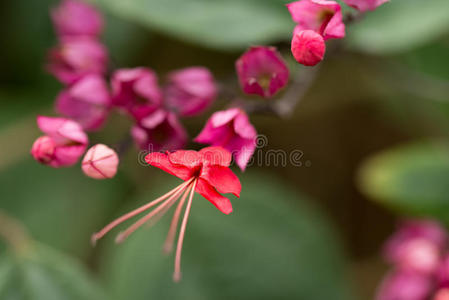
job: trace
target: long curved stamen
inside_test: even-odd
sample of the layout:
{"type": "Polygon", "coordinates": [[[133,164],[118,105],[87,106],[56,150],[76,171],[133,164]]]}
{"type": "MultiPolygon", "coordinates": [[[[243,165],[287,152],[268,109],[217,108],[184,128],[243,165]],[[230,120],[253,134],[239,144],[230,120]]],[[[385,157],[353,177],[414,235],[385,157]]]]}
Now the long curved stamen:
{"type": "Polygon", "coordinates": [[[178,191],[184,188],[192,182],[193,178],[192,178],[173,189],[162,196],[124,215],[118,218],[107,225],[97,233],[93,234],[91,240],[93,245],[95,245],[96,241],[101,238],[111,230],[118,225],[132,217],[141,213],[156,205],[171,196],[178,191]]]}
{"type": "Polygon", "coordinates": [[[171,252],[173,248],[174,240],[182,208],[185,202],[186,198],[192,187],[190,185],[186,190],[183,196],[179,202],[174,213],[166,239],[164,243],[163,251],[166,255],[167,254],[171,252]]]}
{"type": "Polygon", "coordinates": [[[181,278],[181,255],[184,237],[188,219],[196,186],[197,182],[196,178],[194,182],[193,181],[192,187],[189,198],[184,215],[181,227],[177,245],[175,261],[175,268],[173,276],[173,280],[176,282],[179,282],[181,278]]]}
{"type": "Polygon", "coordinates": [[[150,220],[150,219],[156,215],[168,206],[170,207],[175,203],[177,199],[182,193],[186,188],[185,186],[184,188],[177,190],[172,196],[159,206],[155,209],[146,215],[144,216],[133,224],[124,231],[118,234],[116,238],[116,243],[120,243],[124,241],[127,237],[140,227],[150,220]]]}

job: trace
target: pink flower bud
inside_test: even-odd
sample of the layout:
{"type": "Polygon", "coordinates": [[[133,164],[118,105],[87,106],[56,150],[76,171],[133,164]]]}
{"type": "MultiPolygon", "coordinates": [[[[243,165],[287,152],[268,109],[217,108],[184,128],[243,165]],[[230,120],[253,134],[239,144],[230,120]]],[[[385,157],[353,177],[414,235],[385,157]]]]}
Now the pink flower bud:
{"type": "Polygon", "coordinates": [[[377,295],[376,300],[425,300],[429,297],[431,292],[432,286],[431,278],[427,276],[421,274],[410,272],[397,272],[389,275],[385,278],[379,290],[377,295]]]}
{"type": "Polygon", "coordinates": [[[42,164],[46,164],[50,163],[53,159],[55,151],[55,147],[56,147],[53,141],[50,137],[46,136],[40,136],[34,143],[31,150],[31,153],[34,159],[42,163],[42,164]]]}
{"type": "Polygon", "coordinates": [[[102,31],[103,25],[103,20],[101,15],[95,8],[88,4],[77,0],[63,0],[59,5],[51,11],[51,15],[56,31],[61,36],[79,36],[83,35],[88,36],[96,36],[102,31]]]}
{"type": "Polygon", "coordinates": [[[183,148],[187,141],[187,134],[184,128],[174,113],[165,111],[161,108],[143,119],[134,126],[131,130],[131,134],[135,142],[142,150],[146,150],[150,152],[165,150],[175,150],[183,148]]]}
{"type": "Polygon", "coordinates": [[[87,75],[59,94],[56,103],[56,110],[62,115],[70,118],[76,121],[86,130],[95,130],[100,128],[103,124],[108,114],[111,102],[107,84],[101,76],[97,75],[87,75]]]}
{"type": "Polygon", "coordinates": [[[52,74],[59,80],[64,83],[70,84],[84,76],[91,74],[102,74],[106,71],[107,57],[107,52],[103,45],[93,38],[65,38],[62,40],[60,45],[49,51],[49,62],[47,67],[48,71],[52,74]]]}
{"type": "Polygon", "coordinates": [[[77,162],[86,149],[88,141],[88,137],[84,132],[79,124],[69,119],[38,116],[37,120],[38,126],[46,135],[37,139],[32,148],[32,155],[37,161],[55,168],[70,166],[77,162]]]}
{"type": "Polygon", "coordinates": [[[141,68],[125,69],[118,69],[112,76],[111,82],[113,102],[114,105],[121,108],[131,114],[138,121],[155,111],[162,104],[162,93],[159,87],[156,74],[150,69],[139,67],[141,68]]]}
{"type": "MultiPolygon", "coordinates": [[[[312,30],[323,36],[324,40],[332,38],[343,38],[345,35],[345,26],[342,20],[341,6],[337,2],[324,0],[299,0],[286,5],[292,17],[293,21],[297,23],[295,30],[295,32],[306,30],[312,30]]],[[[365,1],[367,0],[360,0],[365,1]]]]}
{"type": "Polygon", "coordinates": [[[182,116],[193,116],[199,114],[207,109],[212,103],[216,97],[217,91],[213,76],[208,69],[201,67],[192,67],[170,73],[168,77],[168,85],[165,91],[165,95],[168,105],[176,111],[182,116]]]}
{"type": "Polygon", "coordinates": [[[246,94],[256,94],[269,99],[271,97],[287,85],[289,77],[289,71],[283,59],[278,51],[273,47],[265,47],[260,46],[256,47],[252,47],[241,56],[236,62],[236,67],[237,73],[241,87],[246,94]]]}
{"type": "Polygon", "coordinates": [[[449,300],[449,290],[448,288],[445,288],[438,290],[435,295],[433,299],[431,300],[449,300]]]}
{"type": "Polygon", "coordinates": [[[387,2],[389,2],[389,0],[343,0],[346,4],[362,12],[375,10],[377,7],[387,2]]]}
{"type": "Polygon", "coordinates": [[[208,144],[214,146],[220,146],[232,153],[237,164],[243,172],[255,150],[257,133],[254,127],[250,122],[245,112],[238,108],[232,108],[227,110],[215,112],[209,119],[201,132],[194,140],[199,143],[208,144]]]}
{"type": "Polygon", "coordinates": [[[88,176],[92,178],[99,179],[103,179],[112,178],[115,176],[119,162],[119,158],[116,152],[112,149],[102,144],[97,144],[88,150],[82,161],[82,169],[84,173],[88,176]]]}
{"type": "Polygon", "coordinates": [[[313,66],[322,61],[325,51],[325,43],[323,37],[317,33],[311,30],[304,30],[295,33],[292,40],[291,49],[293,55],[296,60],[300,63],[306,66],[313,66]]]}

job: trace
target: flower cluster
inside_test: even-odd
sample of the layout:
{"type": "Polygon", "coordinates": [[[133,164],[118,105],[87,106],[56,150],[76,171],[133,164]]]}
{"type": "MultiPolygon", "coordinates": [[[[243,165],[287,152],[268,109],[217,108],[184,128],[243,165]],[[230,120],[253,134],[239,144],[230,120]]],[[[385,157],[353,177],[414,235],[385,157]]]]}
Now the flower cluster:
{"type": "MultiPolygon", "coordinates": [[[[287,4],[287,7],[292,17],[293,21],[297,24],[293,32],[293,36],[291,44],[291,50],[294,57],[299,63],[308,66],[313,66],[322,61],[326,50],[325,41],[329,39],[341,39],[345,37],[345,24],[344,24],[340,5],[336,1],[322,0],[301,0],[287,4]]],[[[369,10],[373,10],[389,0],[342,0],[348,5],[362,12],[369,10]]]]}
{"type": "Polygon", "coordinates": [[[402,224],[398,231],[388,240],[385,246],[385,254],[386,260],[394,266],[393,270],[387,275],[379,289],[377,297],[378,300],[425,300],[429,299],[438,300],[444,300],[449,299],[449,235],[441,225],[433,221],[420,220],[418,221],[408,221],[402,224]]]}

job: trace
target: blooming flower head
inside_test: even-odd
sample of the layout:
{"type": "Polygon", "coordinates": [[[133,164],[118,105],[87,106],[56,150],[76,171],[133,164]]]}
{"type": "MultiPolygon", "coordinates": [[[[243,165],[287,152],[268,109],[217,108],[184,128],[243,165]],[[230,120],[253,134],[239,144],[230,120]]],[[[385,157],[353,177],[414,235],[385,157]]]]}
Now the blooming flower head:
{"type": "Polygon", "coordinates": [[[45,136],[38,138],[33,145],[31,152],[34,158],[38,161],[42,163],[56,168],[70,166],[76,163],[86,149],[88,142],[88,138],[79,124],[69,119],[61,118],[38,116],[37,121],[38,126],[45,134],[45,136]]]}
{"type": "Polygon", "coordinates": [[[103,179],[112,178],[115,176],[119,162],[119,158],[116,152],[112,149],[102,144],[97,144],[90,148],[85,155],[82,162],[82,169],[84,173],[88,176],[92,178],[99,179],[103,179]]]}
{"type": "Polygon", "coordinates": [[[87,75],[59,94],[56,101],[56,109],[59,113],[76,121],[86,130],[95,130],[102,126],[108,114],[111,103],[111,101],[107,85],[103,78],[101,76],[92,74],[93,75],[87,75]]]}
{"type": "Polygon", "coordinates": [[[168,77],[168,85],[165,91],[165,95],[166,101],[171,108],[176,111],[182,116],[193,116],[199,114],[208,108],[212,103],[216,97],[217,91],[213,76],[207,68],[199,67],[191,67],[170,73],[168,77]]]}
{"type": "Polygon", "coordinates": [[[60,45],[50,50],[49,57],[49,62],[47,67],[48,71],[52,74],[59,80],[64,83],[70,84],[83,77],[89,74],[102,74],[106,71],[107,57],[107,52],[103,45],[93,38],[86,38],[65,38],[62,40],[60,45]]]}
{"type": "Polygon", "coordinates": [[[51,15],[57,34],[61,36],[96,36],[101,33],[103,26],[103,20],[101,14],[92,6],[84,2],[76,0],[63,0],[60,4],[51,11],[51,15]]]}
{"type": "Polygon", "coordinates": [[[164,251],[170,252],[173,246],[180,215],[186,199],[189,195],[181,226],[176,250],[174,280],[179,282],[181,275],[181,252],[188,218],[195,190],[208,200],[222,212],[228,214],[232,212],[232,206],[229,199],[219,193],[232,193],[239,198],[241,187],[239,179],[229,168],[231,160],[231,154],[226,150],[220,147],[208,147],[198,151],[187,151],[183,150],[164,153],[154,152],[146,155],[146,161],[149,165],[157,167],[168,173],[184,180],[185,182],[161,197],[115,220],[93,235],[92,240],[94,242],[99,239],[116,226],[130,218],[150,209],[154,206],[160,204],[157,208],[148,213],[127,229],[118,235],[116,241],[120,243],[141,226],[152,219],[162,215],[181,198],[176,208],[164,247],[164,251]]]}
{"type": "Polygon", "coordinates": [[[226,149],[232,153],[237,164],[241,170],[244,170],[255,150],[257,133],[254,127],[250,122],[245,112],[238,108],[232,108],[227,110],[215,112],[209,119],[201,132],[194,140],[199,143],[208,144],[215,146],[220,146],[226,149]]]}
{"type": "Polygon", "coordinates": [[[255,94],[267,98],[271,97],[287,85],[289,77],[289,71],[285,62],[278,51],[273,47],[268,47],[259,46],[255,47],[252,47],[241,56],[236,62],[236,69],[240,84],[241,87],[246,94],[255,94]]]}
{"type": "Polygon", "coordinates": [[[403,270],[425,273],[430,274],[435,272],[439,264],[441,258],[441,254],[447,245],[447,240],[446,233],[440,225],[435,222],[429,221],[410,221],[403,224],[398,232],[393,235],[387,242],[385,249],[385,254],[388,260],[399,268],[403,270]]]}
{"type": "Polygon", "coordinates": [[[156,74],[150,69],[139,67],[140,68],[126,69],[118,69],[113,75],[111,80],[113,103],[114,105],[123,109],[132,115],[135,119],[140,120],[156,110],[160,105],[162,101],[162,93],[159,87],[156,74]]]}
{"type": "Polygon", "coordinates": [[[407,272],[393,272],[385,278],[376,297],[376,300],[427,300],[432,290],[432,279],[419,273],[407,272]]]}
{"type": "Polygon", "coordinates": [[[375,10],[377,7],[387,2],[389,2],[389,0],[343,0],[346,4],[362,12],[375,10]]]}
{"type": "Polygon", "coordinates": [[[325,0],[301,0],[287,4],[287,7],[292,17],[293,21],[297,23],[294,33],[304,30],[312,30],[323,36],[324,40],[332,38],[343,38],[345,35],[345,26],[342,20],[341,6],[337,2],[325,0]]]}
{"type": "Polygon", "coordinates": [[[175,150],[183,148],[187,141],[187,134],[184,128],[174,113],[160,109],[140,120],[131,130],[131,135],[136,143],[141,149],[150,151],[175,150]]]}
{"type": "Polygon", "coordinates": [[[319,34],[314,31],[310,30],[303,30],[295,33],[292,40],[291,46],[291,50],[294,57],[298,62],[306,66],[313,66],[322,61],[325,51],[325,43],[323,37],[319,34]]]}

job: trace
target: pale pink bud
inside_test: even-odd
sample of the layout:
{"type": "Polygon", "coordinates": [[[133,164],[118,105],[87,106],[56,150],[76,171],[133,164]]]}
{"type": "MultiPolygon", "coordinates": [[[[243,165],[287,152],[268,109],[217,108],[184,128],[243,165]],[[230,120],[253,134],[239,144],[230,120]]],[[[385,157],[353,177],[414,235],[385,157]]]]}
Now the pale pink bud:
{"type": "Polygon", "coordinates": [[[291,49],[293,55],[296,60],[300,63],[306,66],[313,66],[322,61],[324,56],[325,50],[325,43],[323,37],[319,34],[314,31],[310,30],[304,30],[295,33],[292,40],[291,49]]]}
{"type": "Polygon", "coordinates": [[[31,150],[31,153],[34,159],[42,163],[42,164],[46,164],[50,163],[53,159],[55,150],[55,144],[51,138],[47,136],[40,136],[34,143],[31,150]]]}
{"type": "Polygon", "coordinates": [[[103,25],[103,20],[101,14],[92,6],[82,1],[74,0],[63,0],[60,4],[51,11],[51,16],[57,33],[61,36],[79,36],[83,35],[88,36],[96,36],[102,31],[103,25]]]}
{"type": "Polygon", "coordinates": [[[116,152],[112,149],[102,144],[96,144],[88,150],[83,159],[82,164],[82,169],[85,174],[89,177],[97,179],[103,179],[112,178],[115,176],[119,162],[119,158],[116,152]]]}
{"type": "Polygon", "coordinates": [[[266,98],[270,98],[287,85],[289,77],[289,71],[284,60],[278,51],[273,47],[268,47],[259,46],[255,47],[252,47],[241,56],[236,62],[236,69],[240,85],[244,92],[248,94],[256,94],[266,98]]]}

